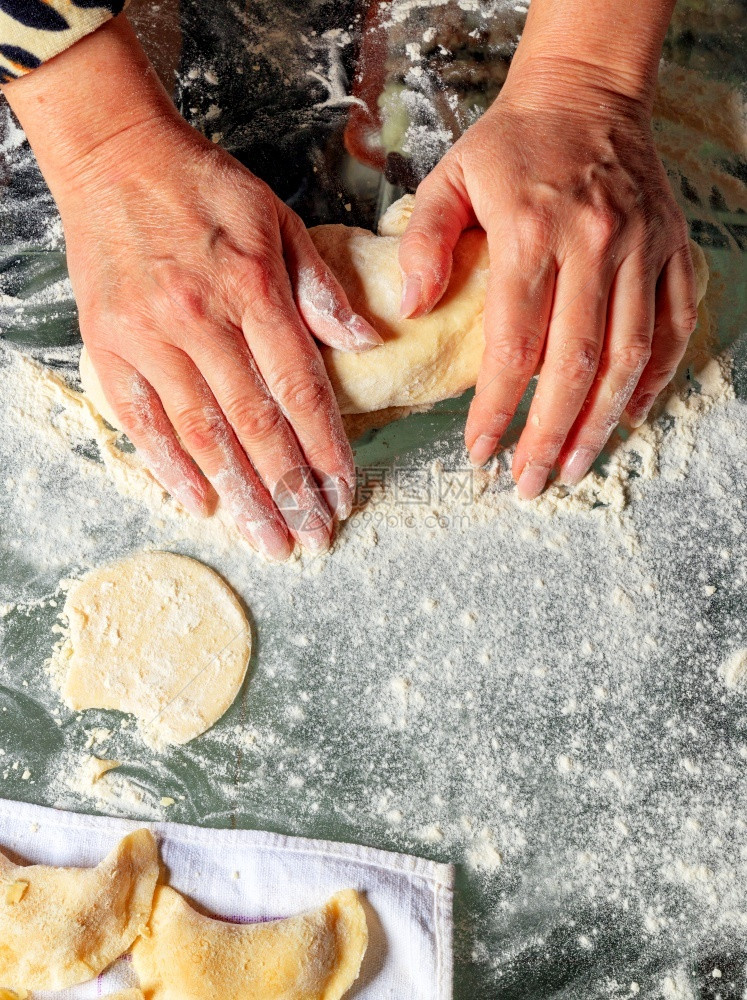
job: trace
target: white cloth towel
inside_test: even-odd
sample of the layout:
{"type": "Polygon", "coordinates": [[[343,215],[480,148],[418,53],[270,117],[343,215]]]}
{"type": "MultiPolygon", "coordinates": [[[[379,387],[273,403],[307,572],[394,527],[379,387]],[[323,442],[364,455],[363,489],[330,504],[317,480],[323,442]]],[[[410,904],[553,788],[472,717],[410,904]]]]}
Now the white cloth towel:
{"type": "MultiPolygon", "coordinates": [[[[452,1000],[452,867],[405,855],[356,846],[252,831],[207,829],[172,823],[149,823],[71,813],[0,799],[0,844],[25,861],[58,866],[92,866],[98,863],[128,831],[148,826],[157,838],[171,885],[217,916],[238,921],[284,917],[318,906],[337,890],[352,887],[365,895],[370,941],[358,981],[345,1000],[452,1000]]],[[[57,993],[33,996],[78,999],[101,997],[138,983],[127,956],[93,982],[57,993]]]]}

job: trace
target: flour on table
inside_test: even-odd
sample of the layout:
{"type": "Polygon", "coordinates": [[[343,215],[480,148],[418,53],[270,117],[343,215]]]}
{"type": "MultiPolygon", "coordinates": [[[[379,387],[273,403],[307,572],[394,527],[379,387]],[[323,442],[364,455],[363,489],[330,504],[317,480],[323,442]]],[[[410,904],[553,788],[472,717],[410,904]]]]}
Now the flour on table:
{"type": "Polygon", "coordinates": [[[726,687],[740,691],[747,691],[747,648],[740,648],[733,653],[719,666],[719,674],[726,687]]]}

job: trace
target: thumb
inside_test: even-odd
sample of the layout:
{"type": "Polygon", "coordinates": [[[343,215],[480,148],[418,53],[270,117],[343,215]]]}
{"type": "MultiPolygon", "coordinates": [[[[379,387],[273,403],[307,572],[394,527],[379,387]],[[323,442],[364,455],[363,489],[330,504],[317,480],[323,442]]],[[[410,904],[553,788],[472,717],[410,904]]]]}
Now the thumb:
{"type": "Polygon", "coordinates": [[[463,230],[469,224],[472,214],[461,191],[457,190],[445,173],[437,170],[418,186],[413,212],[399,247],[399,260],[403,281],[401,312],[402,318],[413,318],[429,312],[437,303],[447,288],[451,274],[453,250],[463,230]]]}

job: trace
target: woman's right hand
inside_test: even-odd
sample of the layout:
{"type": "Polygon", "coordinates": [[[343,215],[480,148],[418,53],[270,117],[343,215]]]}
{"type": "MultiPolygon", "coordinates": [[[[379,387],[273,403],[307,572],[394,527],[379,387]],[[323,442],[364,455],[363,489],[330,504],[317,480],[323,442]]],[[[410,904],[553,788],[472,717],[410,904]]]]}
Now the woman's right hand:
{"type": "Polygon", "coordinates": [[[193,513],[208,513],[217,492],[244,534],[270,559],[285,559],[295,538],[312,552],[327,549],[334,519],[348,516],[356,487],[353,458],[327,374],[312,336],[344,350],[364,350],[382,342],[373,329],[351,310],[344,292],[321,260],[300,219],[238,161],[197,134],[164,99],[139,118],[98,138],[83,134],[84,143],[61,170],[43,135],[35,142],[31,87],[52,103],[55,66],[90,49],[83,69],[93,75],[101,59],[142,57],[126,23],[120,17],[6,90],[31,140],[61,212],[66,237],[70,275],[79,309],[81,332],[107,398],[124,429],[162,485],[193,513]]]}

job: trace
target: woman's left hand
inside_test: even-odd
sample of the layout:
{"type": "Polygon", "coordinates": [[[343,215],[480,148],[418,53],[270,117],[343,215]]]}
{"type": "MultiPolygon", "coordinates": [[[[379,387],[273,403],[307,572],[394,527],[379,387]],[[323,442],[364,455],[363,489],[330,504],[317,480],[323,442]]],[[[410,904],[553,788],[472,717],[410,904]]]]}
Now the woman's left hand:
{"type": "Polygon", "coordinates": [[[675,373],[697,319],[694,275],[685,220],[673,197],[654,144],[647,105],[613,89],[597,68],[537,59],[509,77],[501,95],[480,120],[468,130],[418,188],[415,209],[401,245],[400,260],[404,278],[403,315],[418,316],[434,308],[449,282],[453,249],[463,229],[478,224],[488,233],[490,272],[485,312],[485,353],[464,436],[473,464],[484,464],[494,453],[534,373],[543,365],[527,421],[514,455],[513,472],[522,499],[541,494],[553,469],[559,466],[562,482],[575,485],[585,475],[626,409],[632,424],[642,423],[653,401],[675,373]]]}

